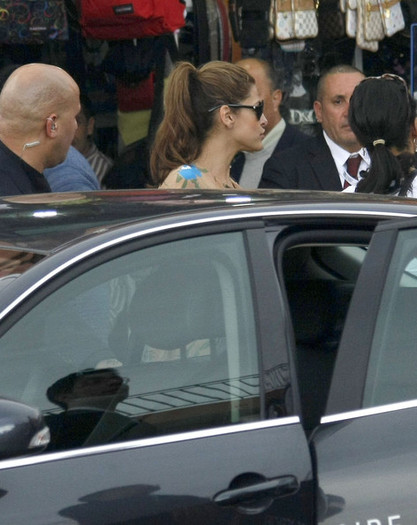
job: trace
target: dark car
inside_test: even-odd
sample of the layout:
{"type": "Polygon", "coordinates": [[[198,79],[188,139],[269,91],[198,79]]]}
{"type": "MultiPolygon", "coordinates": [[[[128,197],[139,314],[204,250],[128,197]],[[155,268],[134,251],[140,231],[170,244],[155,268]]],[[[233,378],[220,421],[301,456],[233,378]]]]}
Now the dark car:
{"type": "Polygon", "coordinates": [[[411,199],[310,192],[200,192],[147,190],[10,197],[0,200],[0,398],[0,524],[267,524],[402,525],[416,523],[417,465],[417,201],[411,199]]]}

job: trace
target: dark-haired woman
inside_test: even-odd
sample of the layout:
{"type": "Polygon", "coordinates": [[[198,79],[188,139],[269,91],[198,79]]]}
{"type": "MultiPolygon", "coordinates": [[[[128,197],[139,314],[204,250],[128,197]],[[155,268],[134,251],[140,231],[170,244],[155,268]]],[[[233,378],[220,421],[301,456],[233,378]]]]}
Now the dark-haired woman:
{"type": "Polygon", "coordinates": [[[385,74],[379,77],[369,77],[363,80],[355,89],[350,100],[349,113],[349,122],[352,129],[361,145],[368,149],[371,160],[371,166],[367,172],[361,172],[361,178],[356,187],[356,192],[368,193],[389,194],[412,197],[417,197],[417,171],[415,163],[415,154],[417,137],[416,122],[416,101],[410,94],[404,80],[399,75],[385,74]]]}
{"type": "Polygon", "coordinates": [[[238,184],[230,178],[230,163],[238,151],[261,151],[267,121],[263,113],[263,102],[260,98],[254,80],[245,69],[231,63],[219,61],[213,61],[197,68],[187,62],[179,62],[168,79],[164,102],[165,114],[162,122],[156,134],[151,153],[151,171],[154,182],[160,188],[212,189],[239,188],[238,184]]]}

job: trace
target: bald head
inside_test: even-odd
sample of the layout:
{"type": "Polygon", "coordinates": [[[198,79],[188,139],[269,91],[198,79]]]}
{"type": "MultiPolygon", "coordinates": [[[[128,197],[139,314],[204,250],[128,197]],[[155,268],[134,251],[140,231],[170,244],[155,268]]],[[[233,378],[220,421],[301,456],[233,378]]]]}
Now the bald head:
{"type": "Polygon", "coordinates": [[[65,158],[77,128],[76,117],[80,110],[80,99],[78,86],[72,77],[61,68],[52,65],[40,63],[33,63],[21,66],[14,70],[6,81],[0,93],[0,139],[15,153],[36,169],[41,172],[46,168],[52,167],[62,162],[65,158]]]}
{"type": "Polygon", "coordinates": [[[0,130],[15,135],[25,134],[30,130],[35,130],[44,119],[52,112],[61,112],[66,110],[75,97],[79,97],[79,90],[76,83],[69,74],[59,67],[47,64],[36,63],[25,65],[18,68],[9,76],[0,94],[0,130]]]}

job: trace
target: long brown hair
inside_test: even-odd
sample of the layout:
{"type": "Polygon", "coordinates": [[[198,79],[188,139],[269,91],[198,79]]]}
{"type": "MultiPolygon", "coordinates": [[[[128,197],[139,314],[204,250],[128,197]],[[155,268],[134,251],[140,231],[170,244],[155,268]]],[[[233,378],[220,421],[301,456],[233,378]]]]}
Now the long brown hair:
{"type": "Polygon", "coordinates": [[[151,171],[154,182],[158,185],[163,182],[171,170],[183,164],[189,164],[197,158],[207,137],[213,128],[215,112],[208,112],[212,108],[221,104],[239,103],[248,97],[252,86],[255,82],[252,76],[242,67],[227,62],[217,61],[212,61],[197,68],[189,62],[179,62],[169,76],[164,99],[165,115],[156,134],[151,153],[150,162],[151,171]]]}

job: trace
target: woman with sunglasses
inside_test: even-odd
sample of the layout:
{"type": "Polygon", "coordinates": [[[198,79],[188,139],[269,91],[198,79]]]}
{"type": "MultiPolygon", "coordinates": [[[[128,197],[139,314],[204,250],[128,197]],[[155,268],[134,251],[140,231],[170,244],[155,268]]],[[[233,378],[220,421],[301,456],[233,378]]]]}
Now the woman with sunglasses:
{"type": "Polygon", "coordinates": [[[261,151],[267,121],[263,113],[263,103],[260,99],[253,77],[242,67],[227,62],[213,61],[197,68],[187,62],[179,62],[168,79],[164,102],[165,115],[156,134],[151,153],[150,165],[154,183],[161,188],[210,189],[239,188],[238,184],[230,177],[230,164],[238,151],[261,151]]]}
{"type": "Polygon", "coordinates": [[[361,172],[361,177],[356,187],[356,192],[367,193],[390,194],[413,197],[417,197],[417,171],[415,163],[415,156],[417,132],[416,127],[416,101],[410,94],[404,79],[396,75],[386,74],[379,77],[369,77],[363,80],[355,89],[350,100],[349,113],[349,122],[352,129],[361,145],[368,149],[371,160],[371,167],[365,172],[361,172]]]}

